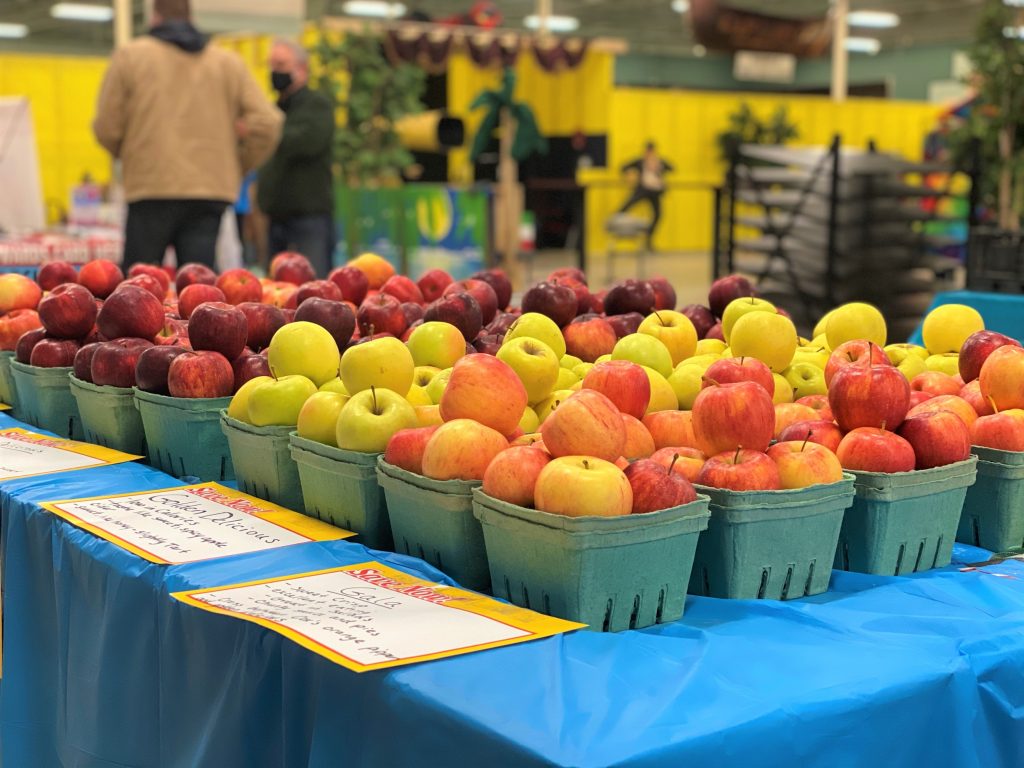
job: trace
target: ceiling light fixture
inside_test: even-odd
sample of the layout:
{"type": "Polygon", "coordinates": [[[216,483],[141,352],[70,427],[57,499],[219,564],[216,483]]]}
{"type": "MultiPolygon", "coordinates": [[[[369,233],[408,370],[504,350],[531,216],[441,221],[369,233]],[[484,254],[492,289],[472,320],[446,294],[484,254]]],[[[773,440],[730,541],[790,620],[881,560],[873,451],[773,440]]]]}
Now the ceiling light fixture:
{"type": "Polygon", "coordinates": [[[112,7],[77,3],[57,3],[51,7],[50,14],[53,18],[70,21],[97,22],[110,22],[113,18],[114,12],[112,7]]]}
{"type": "Polygon", "coordinates": [[[11,39],[19,39],[28,36],[29,28],[23,24],[7,23],[0,23],[0,38],[11,39]]]}
{"type": "Polygon", "coordinates": [[[881,44],[879,40],[873,38],[861,37],[847,37],[845,47],[847,51],[855,53],[863,53],[871,55],[877,54],[881,48],[881,44]]]}
{"type": "Polygon", "coordinates": [[[349,0],[342,5],[342,10],[346,15],[379,18],[396,18],[404,16],[408,10],[404,4],[395,2],[387,2],[383,0],[349,0]]]}
{"type": "Polygon", "coordinates": [[[690,4],[689,0],[672,0],[671,8],[675,13],[684,14],[688,12],[690,8],[690,4]]]}
{"type": "MultiPolygon", "coordinates": [[[[551,15],[547,17],[547,31],[552,32],[571,32],[576,31],[579,27],[579,20],[571,16],[551,15]]],[[[539,15],[529,15],[524,20],[524,26],[533,30],[539,30],[541,27],[541,19],[539,15]]]]}
{"type": "Polygon", "coordinates": [[[850,12],[847,16],[848,26],[855,27],[881,29],[888,29],[897,27],[900,23],[900,18],[897,14],[883,11],[856,11],[850,12]]]}

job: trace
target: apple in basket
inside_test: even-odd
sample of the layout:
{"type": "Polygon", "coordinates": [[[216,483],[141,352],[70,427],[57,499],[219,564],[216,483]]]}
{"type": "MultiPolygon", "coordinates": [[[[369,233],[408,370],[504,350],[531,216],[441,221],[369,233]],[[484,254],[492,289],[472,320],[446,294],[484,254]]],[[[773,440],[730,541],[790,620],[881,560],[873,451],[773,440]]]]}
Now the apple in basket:
{"type": "Polygon", "coordinates": [[[633,503],[633,493],[629,480],[621,470],[612,463],[592,456],[566,456],[554,459],[547,464],[538,476],[535,491],[535,505],[538,510],[575,517],[600,516],[611,517],[631,514],[633,503]]]}
{"type": "Polygon", "coordinates": [[[913,448],[909,442],[895,433],[881,428],[863,427],[853,430],[844,436],[836,452],[843,469],[871,472],[888,473],[906,472],[915,469],[916,459],[913,448]]]}
{"type": "Polygon", "coordinates": [[[778,490],[782,488],[781,479],[776,463],[763,452],[739,448],[722,452],[709,458],[698,475],[697,484],[736,491],[759,491],[778,490]]]}
{"type": "Polygon", "coordinates": [[[777,443],[769,448],[767,454],[777,465],[782,489],[799,489],[818,484],[828,484],[838,482],[842,479],[842,467],[836,455],[829,448],[806,439],[802,441],[789,441],[777,443]]]}
{"type": "Polygon", "coordinates": [[[971,454],[970,430],[963,420],[953,412],[940,410],[918,414],[907,419],[898,430],[899,434],[911,444],[916,457],[915,468],[921,470],[950,464],[966,460],[971,454]]]}
{"type": "Polygon", "coordinates": [[[85,288],[72,282],[58,286],[39,302],[38,313],[39,320],[49,335],[56,338],[81,339],[91,331],[97,318],[98,310],[93,295],[85,288]]]}
{"type": "Polygon", "coordinates": [[[523,507],[534,507],[536,484],[541,472],[551,460],[551,456],[544,449],[528,445],[514,445],[500,452],[490,463],[484,473],[482,490],[493,498],[523,507]]]}
{"type": "Polygon", "coordinates": [[[367,453],[379,453],[384,451],[391,437],[400,430],[418,427],[415,410],[402,395],[390,390],[372,387],[352,395],[339,414],[336,430],[336,441],[339,448],[367,453]]]}
{"type": "MultiPolygon", "coordinates": [[[[170,365],[175,358],[188,352],[187,348],[175,345],[157,345],[142,351],[137,362],[135,374],[138,389],[155,394],[166,395],[170,394],[168,383],[170,365]]],[[[79,355],[84,354],[84,350],[98,346],[91,344],[83,348],[79,355]]],[[[82,378],[76,370],[75,377],[82,378]]],[[[79,363],[76,356],[76,369],[79,363]]]]}
{"type": "Polygon", "coordinates": [[[91,381],[97,385],[129,388],[136,385],[136,376],[137,362],[144,351],[154,346],[149,340],[134,338],[123,338],[100,343],[92,355],[90,366],[91,381]]]}
{"type": "Polygon", "coordinates": [[[185,352],[177,356],[171,361],[168,371],[168,391],[171,396],[186,398],[217,398],[230,396],[234,390],[234,373],[230,363],[222,354],[212,351],[185,352]]]}
{"type": "MultiPolygon", "coordinates": [[[[707,456],[713,456],[742,447],[755,452],[764,452],[768,447],[774,434],[775,414],[773,400],[761,385],[747,381],[733,384],[718,384],[702,390],[695,400],[692,413],[693,427],[697,445],[707,456]]],[[[744,458],[743,464],[750,460],[744,458]]]]}
{"type": "Polygon", "coordinates": [[[984,363],[995,349],[1005,346],[1021,347],[1020,342],[1008,336],[994,331],[982,330],[971,335],[964,343],[959,352],[958,365],[959,374],[966,384],[977,379],[984,363]]]}
{"type": "Polygon", "coordinates": [[[470,419],[455,419],[444,423],[433,433],[425,447],[422,459],[423,476],[438,480],[482,480],[488,466],[497,455],[509,447],[508,440],[498,431],[470,419]]]}
{"type": "Polygon", "coordinates": [[[1024,451],[1024,409],[1011,409],[995,414],[980,416],[971,428],[972,441],[974,445],[1006,451],[1024,451]]]}
{"type": "Polygon", "coordinates": [[[647,513],[679,506],[696,500],[696,492],[689,480],[674,471],[673,465],[666,467],[659,462],[649,459],[642,459],[629,465],[624,471],[632,489],[633,499],[631,510],[633,514],[647,513]]]}
{"type": "Polygon", "coordinates": [[[423,474],[423,457],[427,444],[439,425],[398,430],[389,440],[384,455],[384,460],[392,465],[416,474],[423,474]]]}

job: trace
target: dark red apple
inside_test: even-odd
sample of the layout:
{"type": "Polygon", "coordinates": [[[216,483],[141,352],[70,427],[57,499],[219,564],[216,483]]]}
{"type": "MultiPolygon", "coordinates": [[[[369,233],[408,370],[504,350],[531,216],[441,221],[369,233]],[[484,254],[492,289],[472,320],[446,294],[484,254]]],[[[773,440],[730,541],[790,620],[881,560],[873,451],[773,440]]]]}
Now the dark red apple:
{"type": "Polygon", "coordinates": [[[565,340],[567,353],[579,358],[585,362],[595,362],[597,358],[612,352],[619,337],[615,329],[608,320],[598,315],[592,313],[579,316],[563,329],[563,335],[565,340]]]}
{"type": "Polygon", "coordinates": [[[187,321],[195,308],[204,302],[219,302],[226,303],[226,297],[220,289],[213,285],[202,283],[195,283],[185,287],[181,292],[178,301],[178,308],[180,316],[187,321]]]}
{"type": "Polygon", "coordinates": [[[59,367],[73,367],[75,355],[80,348],[78,341],[66,339],[42,338],[32,348],[28,364],[38,367],[52,368],[59,367]]]}
{"type": "Polygon", "coordinates": [[[38,310],[40,322],[52,338],[82,339],[93,328],[98,313],[96,303],[90,291],[83,286],[73,283],[66,283],[57,286],[39,302],[38,310]]]}
{"type": "Polygon", "coordinates": [[[575,267],[563,267],[553,270],[547,277],[547,281],[560,280],[566,278],[576,280],[588,286],[588,280],[583,270],[575,267]]]}
{"type": "Polygon", "coordinates": [[[51,291],[56,287],[61,284],[78,282],[78,273],[74,266],[67,262],[61,261],[53,261],[42,264],[37,274],[36,281],[44,291],[51,291]]]}
{"type": "Polygon", "coordinates": [[[320,298],[311,298],[303,302],[294,315],[296,320],[311,322],[324,328],[331,334],[338,346],[339,350],[344,350],[351,339],[356,327],[356,316],[349,305],[342,301],[332,301],[320,298]]]}
{"type": "Polygon", "coordinates": [[[591,295],[586,284],[572,278],[567,277],[558,279],[553,282],[570,287],[576,296],[577,302],[577,316],[590,313],[591,301],[591,295]]]}
{"type": "Polygon", "coordinates": [[[250,352],[239,356],[231,363],[234,374],[234,390],[236,391],[245,383],[253,378],[272,375],[268,359],[261,354],[250,352]]]}
{"type": "Polygon", "coordinates": [[[399,301],[392,295],[381,293],[367,298],[360,306],[356,314],[357,322],[362,336],[369,336],[378,333],[386,333],[396,337],[401,337],[407,326],[407,322],[399,301]]]}
{"type": "Polygon", "coordinates": [[[365,273],[354,267],[347,266],[333,269],[327,278],[333,282],[341,289],[344,300],[351,302],[357,306],[361,304],[365,298],[369,289],[368,279],[365,273]]]}
{"type": "Polygon", "coordinates": [[[631,512],[635,514],[647,513],[680,506],[696,500],[696,492],[691,483],[683,476],[657,462],[650,459],[641,459],[630,464],[624,471],[633,491],[633,504],[631,512]]]}
{"type": "Polygon", "coordinates": [[[117,290],[105,301],[96,318],[96,324],[101,334],[110,340],[123,337],[130,337],[151,339],[159,333],[164,324],[163,304],[150,292],[136,285],[125,285],[117,290]]]}
{"type": "Polygon", "coordinates": [[[497,298],[499,312],[504,310],[510,305],[513,288],[511,282],[505,272],[497,268],[477,272],[470,277],[474,279],[480,280],[489,284],[495,292],[497,298]]]}
{"type": "Polygon", "coordinates": [[[470,342],[475,339],[482,327],[482,318],[479,305],[474,297],[468,293],[462,293],[446,294],[430,304],[427,308],[423,318],[425,322],[438,321],[447,322],[459,329],[466,341],[470,342]]]}
{"type": "Polygon", "coordinates": [[[286,324],[285,316],[282,310],[272,305],[253,302],[244,302],[235,307],[245,315],[247,326],[247,335],[245,344],[252,349],[258,351],[268,346],[275,333],[286,324]]]}
{"type": "Polygon", "coordinates": [[[498,298],[493,288],[485,281],[470,279],[456,282],[446,287],[442,296],[465,292],[472,296],[476,301],[480,308],[482,324],[486,325],[496,316],[498,305],[498,298]]]}
{"type": "Polygon", "coordinates": [[[99,344],[92,356],[90,368],[92,382],[98,385],[128,388],[136,385],[136,369],[139,358],[144,351],[155,346],[147,340],[136,338],[123,338],[99,344]]]}
{"type": "Polygon", "coordinates": [[[1006,335],[992,331],[984,330],[975,333],[968,337],[962,346],[959,353],[959,375],[966,384],[978,378],[982,366],[992,352],[1003,346],[1021,346],[1020,342],[1006,335]]]}
{"type": "Polygon", "coordinates": [[[747,278],[739,275],[729,275],[713,282],[709,292],[709,306],[715,317],[721,318],[726,308],[734,299],[754,296],[755,292],[753,286],[747,278]]]}
{"type": "Polygon", "coordinates": [[[473,341],[472,345],[474,352],[496,356],[498,351],[502,345],[502,337],[492,334],[480,335],[473,341]]]}
{"type": "Polygon", "coordinates": [[[443,295],[445,289],[454,281],[453,277],[446,272],[440,269],[431,269],[426,272],[417,280],[417,284],[424,298],[424,301],[428,303],[435,301],[443,295]]]}
{"type": "Polygon", "coordinates": [[[168,293],[171,283],[171,277],[165,269],[157,265],[144,263],[136,263],[129,268],[127,275],[130,278],[142,274],[149,275],[158,281],[162,287],[164,297],[168,293]]]}
{"type": "Polygon", "coordinates": [[[784,429],[780,435],[779,442],[799,441],[806,440],[823,445],[834,452],[838,450],[839,444],[844,434],[832,420],[806,420],[793,423],[784,429]]]}
{"type": "Polygon", "coordinates": [[[577,313],[577,296],[571,287],[559,283],[544,281],[537,284],[528,289],[524,295],[521,303],[523,312],[536,312],[547,316],[560,327],[568,325],[575,317],[577,313]]]}
{"type": "Polygon", "coordinates": [[[168,371],[168,391],[171,396],[187,398],[208,398],[229,397],[234,391],[234,372],[230,362],[220,353],[212,351],[200,351],[198,352],[186,352],[177,356],[171,361],[168,371]]]}
{"type": "Polygon", "coordinates": [[[108,260],[98,259],[86,263],[80,269],[78,275],[78,283],[84,286],[97,298],[104,299],[111,295],[120,283],[124,280],[124,276],[119,266],[108,260]]]}
{"type": "Polygon", "coordinates": [[[138,274],[133,277],[131,277],[122,282],[122,285],[136,285],[152,293],[159,301],[163,302],[166,297],[166,292],[162,283],[151,275],[147,274],[138,274]]]}
{"type": "Polygon", "coordinates": [[[724,342],[724,333],[721,322],[716,322],[707,332],[704,337],[706,339],[716,339],[724,342]]]}
{"type": "Polygon", "coordinates": [[[344,297],[340,288],[333,282],[329,280],[314,280],[302,284],[294,295],[294,299],[296,308],[302,304],[305,300],[315,297],[335,301],[342,301],[344,297]]]}
{"type": "Polygon", "coordinates": [[[649,282],[630,279],[611,287],[604,299],[604,310],[607,315],[619,315],[631,313],[637,313],[644,317],[653,312],[656,301],[655,293],[649,282]]]}
{"type": "Polygon", "coordinates": [[[739,358],[723,358],[712,363],[707,369],[704,375],[704,387],[710,386],[714,382],[720,384],[727,384],[745,381],[751,381],[761,386],[770,396],[774,396],[775,388],[775,383],[772,371],[767,365],[753,357],[743,357],[739,358]]]}
{"type": "Polygon", "coordinates": [[[94,342],[82,346],[77,352],[73,361],[73,374],[78,380],[92,383],[91,365],[93,356],[97,350],[104,342],[94,342]]]}
{"type": "Polygon", "coordinates": [[[637,313],[628,313],[619,315],[610,315],[606,317],[607,322],[611,325],[619,339],[636,332],[645,317],[637,313]]]}
{"type": "Polygon", "coordinates": [[[216,273],[210,268],[205,265],[197,263],[189,263],[180,267],[175,278],[175,285],[179,296],[186,287],[193,284],[200,284],[215,285],[217,278],[216,273]]]}
{"type": "Polygon", "coordinates": [[[416,283],[406,276],[402,275],[393,275],[384,283],[380,290],[383,293],[387,293],[395,297],[401,303],[411,303],[422,304],[424,300],[422,292],[416,283]]]}
{"type": "Polygon", "coordinates": [[[317,275],[308,258],[301,254],[293,252],[285,252],[276,255],[272,261],[270,276],[272,280],[300,285],[317,279],[317,275]]]}
{"type": "Polygon", "coordinates": [[[607,290],[605,289],[591,294],[590,301],[590,312],[598,314],[604,314],[604,300],[607,294],[607,290]]]}
{"type": "Polygon", "coordinates": [[[23,333],[19,338],[15,347],[15,360],[24,364],[29,364],[32,351],[35,345],[47,337],[47,333],[45,328],[36,328],[23,333]]]}
{"type": "Polygon", "coordinates": [[[692,322],[696,331],[699,339],[705,338],[707,334],[717,321],[709,308],[698,304],[691,304],[683,307],[680,311],[684,315],[692,322]]]}
{"type": "Polygon", "coordinates": [[[664,276],[657,276],[647,281],[655,293],[655,310],[671,310],[675,308],[677,297],[675,289],[664,276]]]}
{"type": "Polygon", "coordinates": [[[158,345],[142,351],[137,362],[135,374],[136,378],[136,385],[140,390],[156,394],[169,395],[168,382],[168,374],[171,363],[175,358],[190,351],[184,347],[169,345],[158,345]]]}
{"type": "Polygon", "coordinates": [[[412,302],[405,302],[401,304],[401,309],[407,321],[407,328],[418,321],[422,321],[426,309],[423,305],[412,302]]]}
{"type": "Polygon", "coordinates": [[[248,334],[246,314],[233,305],[221,302],[206,302],[195,309],[188,322],[188,334],[191,345],[195,351],[209,351],[218,352],[228,360],[232,360],[240,355],[245,347],[248,334]]]}

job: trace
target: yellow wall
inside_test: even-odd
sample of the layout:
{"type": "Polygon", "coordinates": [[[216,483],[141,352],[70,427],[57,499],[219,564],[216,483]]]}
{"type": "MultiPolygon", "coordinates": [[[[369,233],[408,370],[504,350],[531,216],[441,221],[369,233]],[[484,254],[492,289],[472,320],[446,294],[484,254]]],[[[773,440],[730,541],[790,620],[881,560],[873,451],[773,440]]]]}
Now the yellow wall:
{"type": "MultiPolygon", "coordinates": [[[[641,154],[645,141],[654,139],[660,152],[676,167],[669,182],[692,182],[709,188],[695,191],[671,190],[664,198],[661,225],[654,245],[661,250],[709,250],[712,242],[712,194],[710,187],[721,183],[725,169],[718,157],[716,137],[727,128],[729,115],[745,100],[761,118],[766,118],[780,105],[786,106],[791,120],[799,127],[800,135],[794,144],[827,145],[838,132],[846,146],[864,148],[872,138],[880,151],[892,151],[912,159],[921,157],[924,138],[934,125],[938,107],[924,103],[859,98],[837,106],[825,97],[679,91],[617,88],[610,99],[609,170],[587,172],[580,180],[594,183],[587,193],[587,249],[602,252],[607,246],[603,223],[621,204],[629,189],[616,169],[641,154]]],[[[642,203],[636,213],[647,216],[642,203]]]]}
{"type": "Polygon", "coordinates": [[[40,162],[40,172],[44,197],[51,220],[68,207],[71,188],[79,182],[84,173],[88,173],[97,181],[105,183],[110,179],[111,165],[109,156],[93,139],[90,126],[101,81],[106,68],[106,60],[101,58],[0,54],[0,96],[28,96],[30,100],[40,162]]]}

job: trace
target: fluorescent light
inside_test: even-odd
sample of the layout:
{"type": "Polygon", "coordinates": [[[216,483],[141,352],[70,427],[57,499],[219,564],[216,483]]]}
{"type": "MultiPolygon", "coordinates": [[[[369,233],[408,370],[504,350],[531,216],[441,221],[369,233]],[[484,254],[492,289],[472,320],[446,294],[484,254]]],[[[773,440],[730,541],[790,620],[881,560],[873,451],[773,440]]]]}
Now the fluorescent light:
{"type": "Polygon", "coordinates": [[[684,14],[688,12],[690,7],[690,3],[689,0],[673,0],[671,4],[671,8],[675,13],[684,14]]]}
{"type": "MultiPolygon", "coordinates": [[[[579,27],[579,21],[576,17],[556,15],[551,15],[547,17],[547,31],[554,32],[571,32],[576,31],[579,27]]],[[[541,20],[539,15],[529,15],[524,20],[524,26],[530,29],[537,30],[541,28],[541,20]]]]}
{"type": "Polygon", "coordinates": [[[881,45],[880,41],[874,38],[858,37],[847,37],[845,47],[847,51],[857,53],[863,53],[872,55],[876,54],[880,51],[881,45]]]}
{"type": "Polygon", "coordinates": [[[50,8],[50,15],[54,18],[64,20],[91,22],[108,22],[112,20],[114,15],[113,8],[108,6],[74,3],[57,3],[50,8]]]}
{"type": "Polygon", "coordinates": [[[900,22],[900,17],[894,13],[879,11],[852,11],[847,16],[847,21],[849,26],[866,28],[883,29],[893,28],[899,26],[900,22]]]}
{"type": "Polygon", "coordinates": [[[28,36],[29,28],[23,24],[8,23],[0,23],[0,38],[19,39],[28,36]]]}
{"type": "Polygon", "coordinates": [[[396,2],[387,2],[383,0],[349,0],[342,5],[343,12],[348,15],[381,18],[396,18],[406,15],[407,9],[404,4],[396,2]]]}

